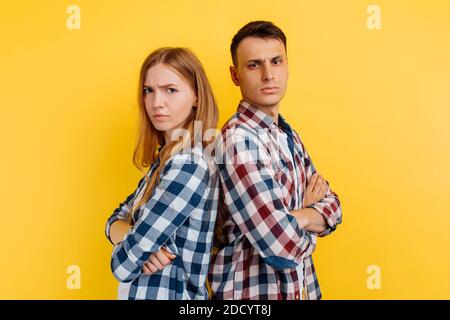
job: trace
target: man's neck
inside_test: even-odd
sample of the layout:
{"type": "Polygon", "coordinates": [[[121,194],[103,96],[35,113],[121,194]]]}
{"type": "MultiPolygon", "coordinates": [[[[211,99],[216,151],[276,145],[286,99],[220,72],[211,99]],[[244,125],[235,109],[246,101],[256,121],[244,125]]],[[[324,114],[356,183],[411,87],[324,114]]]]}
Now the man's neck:
{"type": "Polygon", "coordinates": [[[272,118],[276,124],[278,124],[279,108],[279,103],[274,105],[269,105],[265,106],[257,104],[251,101],[244,98],[242,99],[259,110],[263,112],[272,118]]]}

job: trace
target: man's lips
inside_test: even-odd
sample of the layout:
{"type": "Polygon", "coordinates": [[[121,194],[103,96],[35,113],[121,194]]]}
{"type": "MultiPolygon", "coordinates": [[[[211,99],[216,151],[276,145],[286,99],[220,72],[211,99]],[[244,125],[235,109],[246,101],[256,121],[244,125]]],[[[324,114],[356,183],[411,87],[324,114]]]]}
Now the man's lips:
{"type": "Polygon", "coordinates": [[[279,87],[273,86],[269,87],[265,87],[260,89],[262,93],[264,93],[268,94],[273,93],[279,90],[279,87]]]}

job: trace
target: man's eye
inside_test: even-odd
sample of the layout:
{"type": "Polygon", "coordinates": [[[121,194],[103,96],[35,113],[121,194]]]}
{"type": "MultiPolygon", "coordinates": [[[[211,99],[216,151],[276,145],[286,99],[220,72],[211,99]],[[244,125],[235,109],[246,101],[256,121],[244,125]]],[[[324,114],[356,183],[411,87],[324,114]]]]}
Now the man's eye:
{"type": "Polygon", "coordinates": [[[146,87],[143,89],[143,92],[144,94],[148,94],[152,92],[152,89],[148,87],[146,87]]]}
{"type": "Polygon", "coordinates": [[[249,64],[248,66],[250,69],[254,69],[257,68],[258,65],[255,63],[251,63],[253,64],[249,64]]]}
{"type": "Polygon", "coordinates": [[[179,90],[177,90],[174,88],[168,88],[167,91],[168,89],[168,93],[174,93],[178,91],[179,90]]]}
{"type": "Polygon", "coordinates": [[[272,62],[276,65],[281,64],[282,60],[281,59],[277,59],[272,62]]]}

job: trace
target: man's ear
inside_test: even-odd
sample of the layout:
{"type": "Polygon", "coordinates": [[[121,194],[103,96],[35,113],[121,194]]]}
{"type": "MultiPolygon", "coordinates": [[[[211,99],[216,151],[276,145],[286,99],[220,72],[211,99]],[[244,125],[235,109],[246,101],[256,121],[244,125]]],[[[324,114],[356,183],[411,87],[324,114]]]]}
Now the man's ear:
{"type": "MultiPolygon", "coordinates": [[[[287,77],[289,80],[289,65],[286,66],[288,67],[287,70],[287,77]]],[[[288,60],[286,56],[286,63],[288,64],[288,60]]]]}
{"type": "Polygon", "coordinates": [[[231,65],[229,69],[230,70],[230,74],[233,82],[236,86],[239,86],[240,84],[239,76],[237,70],[237,68],[235,66],[231,65]]]}

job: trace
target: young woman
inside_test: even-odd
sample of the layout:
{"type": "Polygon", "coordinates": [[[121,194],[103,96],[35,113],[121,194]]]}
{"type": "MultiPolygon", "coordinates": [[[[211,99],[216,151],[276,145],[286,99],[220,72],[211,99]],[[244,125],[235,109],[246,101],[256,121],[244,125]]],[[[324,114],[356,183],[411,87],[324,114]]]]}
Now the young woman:
{"type": "Polygon", "coordinates": [[[140,181],[136,190],[113,212],[106,225],[106,236],[115,245],[112,253],[111,264],[112,273],[119,282],[119,299],[209,299],[206,285],[218,199],[218,180],[217,171],[211,157],[205,151],[205,146],[211,142],[202,140],[207,129],[216,129],[218,110],[210,85],[200,62],[190,50],[183,48],[161,48],[150,54],[141,67],[138,96],[140,116],[140,132],[133,159],[135,166],[143,172],[148,168],[148,172],[140,181]]]}

